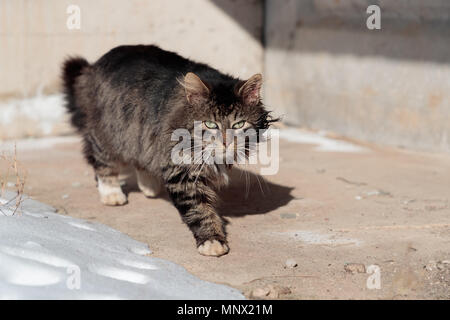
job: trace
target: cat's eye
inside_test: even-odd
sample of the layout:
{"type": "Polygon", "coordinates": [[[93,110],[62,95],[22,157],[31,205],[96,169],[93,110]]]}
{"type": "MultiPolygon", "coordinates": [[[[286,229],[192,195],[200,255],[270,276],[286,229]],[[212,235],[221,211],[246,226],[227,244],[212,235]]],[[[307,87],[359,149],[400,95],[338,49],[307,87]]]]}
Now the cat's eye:
{"type": "Polygon", "coordinates": [[[232,128],[235,129],[241,129],[244,125],[246,121],[245,120],[241,120],[243,121],[240,121],[232,125],[232,128]]]}
{"type": "Polygon", "coordinates": [[[218,129],[218,125],[215,122],[211,121],[204,121],[205,126],[210,129],[218,129]]]}

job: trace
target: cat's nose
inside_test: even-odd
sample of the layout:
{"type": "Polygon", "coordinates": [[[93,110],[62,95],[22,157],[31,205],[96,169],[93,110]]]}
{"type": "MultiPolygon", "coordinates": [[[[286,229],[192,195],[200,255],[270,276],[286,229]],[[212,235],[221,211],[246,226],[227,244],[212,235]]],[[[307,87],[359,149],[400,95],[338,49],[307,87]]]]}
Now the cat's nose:
{"type": "Polygon", "coordinates": [[[222,134],[222,141],[225,148],[226,148],[232,143],[233,139],[228,139],[228,141],[225,134],[222,134]]]}
{"type": "Polygon", "coordinates": [[[226,149],[232,142],[232,139],[228,139],[228,141],[225,137],[223,140],[223,144],[226,149]]]}

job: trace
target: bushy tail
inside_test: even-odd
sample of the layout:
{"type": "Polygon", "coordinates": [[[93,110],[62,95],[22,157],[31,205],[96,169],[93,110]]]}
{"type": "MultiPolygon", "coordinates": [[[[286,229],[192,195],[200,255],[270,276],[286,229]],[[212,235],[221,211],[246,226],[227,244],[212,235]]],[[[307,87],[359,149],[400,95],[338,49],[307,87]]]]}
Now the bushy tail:
{"type": "Polygon", "coordinates": [[[71,119],[73,125],[79,129],[82,129],[84,126],[84,115],[81,109],[77,106],[76,99],[76,95],[74,86],[77,78],[81,75],[84,69],[90,65],[87,60],[81,57],[76,57],[74,58],[70,58],[65,61],[63,65],[62,76],[65,97],[66,99],[66,108],[72,115],[71,119]]]}

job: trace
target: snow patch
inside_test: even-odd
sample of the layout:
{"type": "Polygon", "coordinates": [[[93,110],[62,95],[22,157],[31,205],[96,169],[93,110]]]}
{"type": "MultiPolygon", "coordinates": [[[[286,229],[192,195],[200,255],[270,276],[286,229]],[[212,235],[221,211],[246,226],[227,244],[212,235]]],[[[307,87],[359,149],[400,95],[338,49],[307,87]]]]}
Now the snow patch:
{"type": "MultiPolygon", "coordinates": [[[[136,241],[121,233],[107,226],[57,214],[53,208],[26,197],[15,215],[0,214],[0,299],[244,299],[243,295],[233,288],[204,281],[188,273],[184,268],[169,261],[146,256],[151,252],[146,244],[136,241]],[[74,271],[79,270],[79,289],[69,285],[76,275],[74,271]]],[[[14,212],[14,201],[8,202],[16,195],[11,192],[5,192],[4,199],[0,199],[2,212],[14,212]]]]}
{"type": "MultiPolygon", "coordinates": [[[[2,288],[2,281],[5,285],[10,284],[21,287],[24,292],[27,286],[48,286],[56,284],[62,280],[62,274],[48,267],[19,258],[0,253],[0,287],[1,291],[8,291],[2,288]]],[[[20,292],[14,292],[15,296],[19,296],[20,292]]]]}
{"type": "Polygon", "coordinates": [[[120,260],[119,258],[118,262],[126,266],[135,268],[140,269],[156,270],[158,268],[152,264],[146,263],[140,261],[126,260],[120,260]]]}
{"type": "Polygon", "coordinates": [[[0,152],[13,152],[15,147],[19,150],[29,150],[46,149],[51,148],[58,144],[81,142],[81,138],[76,136],[62,136],[60,137],[53,137],[35,138],[21,139],[13,141],[6,141],[0,144],[0,152]]]}
{"type": "Polygon", "coordinates": [[[147,284],[151,279],[147,276],[138,272],[122,269],[106,266],[98,266],[94,265],[89,267],[89,270],[99,275],[110,278],[123,281],[127,281],[132,283],[143,284],[147,284]]]}
{"type": "Polygon", "coordinates": [[[86,230],[93,231],[97,231],[94,228],[89,226],[85,224],[74,222],[69,222],[67,223],[74,227],[86,230]]]}
{"type": "Polygon", "coordinates": [[[280,129],[279,134],[280,138],[287,140],[287,141],[305,144],[313,144],[318,146],[314,148],[316,151],[327,152],[344,152],[359,153],[368,151],[367,149],[357,145],[345,141],[333,139],[326,136],[326,132],[321,132],[317,133],[309,132],[293,128],[286,128],[284,129],[280,129]]]}
{"type": "Polygon", "coordinates": [[[63,94],[43,95],[39,93],[37,96],[31,98],[21,99],[13,99],[6,102],[0,103],[1,116],[0,119],[0,125],[5,125],[13,123],[15,119],[26,118],[36,121],[44,134],[50,134],[55,124],[61,123],[61,121],[65,115],[63,94]]]}

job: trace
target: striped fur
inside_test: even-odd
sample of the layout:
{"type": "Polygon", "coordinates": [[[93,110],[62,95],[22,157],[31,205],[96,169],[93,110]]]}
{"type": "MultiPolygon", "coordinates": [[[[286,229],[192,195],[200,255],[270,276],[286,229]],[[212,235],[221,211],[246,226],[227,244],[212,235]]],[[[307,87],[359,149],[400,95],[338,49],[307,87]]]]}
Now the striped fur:
{"type": "Polygon", "coordinates": [[[121,205],[126,203],[126,199],[118,190],[118,175],[122,165],[133,165],[142,175],[139,182],[142,190],[149,196],[157,196],[157,181],[161,181],[184,221],[193,232],[200,254],[219,256],[228,252],[224,222],[215,209],[219,200],[216,192],[227,183],[226,166],[213,164],[199,167],[194,164],[186,165],[175,165],[171,159],[171,150],[179,142],[170,140],[173,130],[183,128],[193,132],[194,121],[212,120],[218,122],[224,130],[230,127],[230,122],[243,117],[253,129],[266,129],[272,121],[259,98],[261,75],[256,75],[246,82],[224,74],[204,64],[194,62],[171,52],[165,51],[155,46],[123,46],[112,49],[92,65],[82,58],[69,59],[63,66],[63,78],[67,109],[71,115],[72,123],[83,137],[85,159],[95,170],[102,201],[109,205],[121,205]],[[145,183],[154,184],[146,187],[145,183]]]}

